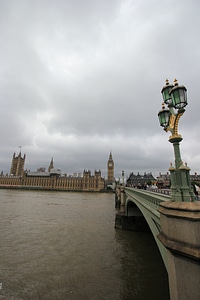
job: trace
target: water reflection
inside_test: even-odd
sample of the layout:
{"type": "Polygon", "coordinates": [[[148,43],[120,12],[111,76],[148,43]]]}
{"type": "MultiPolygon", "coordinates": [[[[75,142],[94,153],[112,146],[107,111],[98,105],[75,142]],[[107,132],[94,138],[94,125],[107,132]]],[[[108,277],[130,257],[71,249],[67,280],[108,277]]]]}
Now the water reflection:
{"type": "Polygon", "coordinates": [[[126,231],[117,231],[115,237],[118,245],[117,249],[118,253],[116,253],[120,262],[120,273],[119,275],[121,280],[120,291],[120,300],[126,300],[130,299],[139,300],[149,299],[154,300],[161,299],[165,300],[169,300],[168,281],[167,273],[163,262],[155,242],[151,233],[144,232],[138,233],[126,231]]]}

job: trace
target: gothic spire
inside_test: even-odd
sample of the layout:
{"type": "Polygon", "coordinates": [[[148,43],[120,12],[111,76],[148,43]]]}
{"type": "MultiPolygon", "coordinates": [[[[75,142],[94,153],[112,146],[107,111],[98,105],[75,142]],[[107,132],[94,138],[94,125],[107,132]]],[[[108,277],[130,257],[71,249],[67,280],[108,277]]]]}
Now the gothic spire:
{"type": "Polygon", "coordinates": [[[50,171],[50,170],[54,168],[53,161],[53,157],[52,157],[48,170],[49,173],[50,171]]]}

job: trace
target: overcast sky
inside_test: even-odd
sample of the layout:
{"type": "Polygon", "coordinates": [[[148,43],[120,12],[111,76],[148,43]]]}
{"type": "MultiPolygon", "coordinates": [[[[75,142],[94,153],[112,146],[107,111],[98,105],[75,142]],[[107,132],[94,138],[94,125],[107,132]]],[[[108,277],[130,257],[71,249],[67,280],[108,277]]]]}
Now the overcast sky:
{"type": "Polygon", "coordinates": [[[107,161],[111,150],[115,164],[115,175],[118,179],[124,169],[126,178],[131,172],[138,173],[151,172],[157,177],[159,172],[167,173],[170,162],[174,162],[173,146],[168,141],[169,135],[159,125],[157,114],[161,108],[162,96],[160,92],[167,77],[172,84],[175,77],[180,85],[186,86],[188,93],[188,105],[184,114],[179,123],[179,132],[183,137],[181,144],[181,153],[183,161],[188,163],[192,174],[196,172],[200,173],[200,141],[199,132],[200,126],[199,107],[200,56],[200,1],[194,0],[78,0],[0,0],[0,153],[0,171],[9,172],[13,153],[18,154],[21,146],[22,155],[26,153],[25,168],[34,171],[39,167],[48,167],[52,156],[54,160],[54,167],[61,169],[62,173],[82,172],[84,169],[101,170],[103,176],[107,176],[107,161]]]}

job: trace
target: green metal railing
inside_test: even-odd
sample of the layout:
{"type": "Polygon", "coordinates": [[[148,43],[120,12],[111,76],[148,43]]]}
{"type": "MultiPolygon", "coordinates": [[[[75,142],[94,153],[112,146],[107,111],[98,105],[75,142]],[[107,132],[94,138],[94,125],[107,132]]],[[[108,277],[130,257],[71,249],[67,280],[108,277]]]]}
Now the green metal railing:
{"type": "Polygon", "coordinates": [[[129,195],[131,198],[134,197],[136,201],[140,201],[141,203],[145,203],[149,206],[155,208],[153,209],[157,210],[161,202],[169,201],[171,199],[169,194],[165,194],[156,192],[148,191],[140,189],[134,188],[130,188],[126,187],[125,190],[126,195],[129,195]]]}

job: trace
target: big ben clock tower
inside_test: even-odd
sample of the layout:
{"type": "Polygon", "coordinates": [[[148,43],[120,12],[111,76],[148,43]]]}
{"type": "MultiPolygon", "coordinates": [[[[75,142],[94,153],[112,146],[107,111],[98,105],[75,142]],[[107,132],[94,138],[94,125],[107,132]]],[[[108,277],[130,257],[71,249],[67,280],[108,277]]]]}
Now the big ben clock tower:
{"type": "Polygon", "coordinates": [[[111,152],[110,153],[109,158],[107,164],[107,179],[108,183],[113,183],[114,181],[114,163],[111,152]]]}

